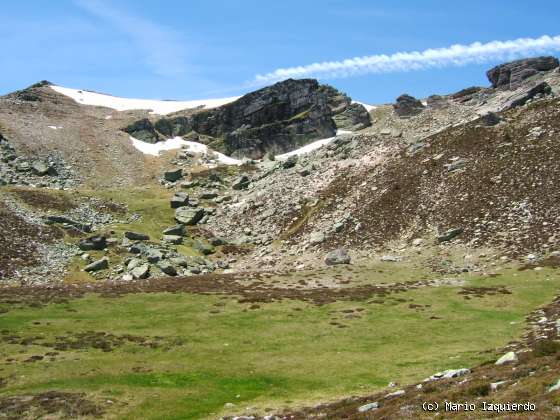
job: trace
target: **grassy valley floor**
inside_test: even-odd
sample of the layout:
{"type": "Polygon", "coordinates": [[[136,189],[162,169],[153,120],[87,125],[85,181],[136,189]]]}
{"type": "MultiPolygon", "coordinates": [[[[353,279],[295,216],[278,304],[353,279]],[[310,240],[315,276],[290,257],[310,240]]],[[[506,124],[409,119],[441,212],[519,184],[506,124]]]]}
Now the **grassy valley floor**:
{"type": "Polygon", "coordinates": [[[105,418],[188,419],[216,418],[226,414],[265,413],[332,400],[349,395],[362,395],[386,388],[389,382],[412,383],[444,369],[467,367],[494,360],[504,346],[523,335],[526,314],[551,301],[558,290],[559,278],[554,269],[519,271],[511,268],[494,277],[468,274],[443,277],[424,273],[422,282],[400,264],[382,263],[376,265],[265,276],[215,275],[154,281],[118,290],[97,285],[37,290],[6,288],[0,290],[0,410],[15,418],[51,413],[61,417],[97,415],[105,418]],[[47,395],[48,404],[27,396],[47,395]],[[335,279],[344,279],[335,287],[319,286],[333,283],[335,279]]]}

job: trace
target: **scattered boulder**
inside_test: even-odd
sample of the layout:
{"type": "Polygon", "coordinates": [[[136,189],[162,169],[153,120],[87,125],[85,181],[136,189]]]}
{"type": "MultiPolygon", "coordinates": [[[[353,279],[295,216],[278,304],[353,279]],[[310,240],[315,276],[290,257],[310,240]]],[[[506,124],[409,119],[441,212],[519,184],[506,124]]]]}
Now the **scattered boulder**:
{"type": "Polygon", "coordinates": [[[183,172],[181,168],[178,168],[180,169],[165,171],[164,174],[164,179],[169,182],[175,182],[183,178],[183,172]]]}
{"type": "Polygon", "coordinates": [[[251,182],[249,177],[247,175],[243,174],[232,184],[232,188],[235,190],[239,190],[247,188],[251,182]]]}
{"type": "Polygon", "coordinates": [[[130,274],[131,274],[134,279],[144,279],[148,277],[150,272],[150,265],[148,264],[143,264],[133,269],[130,274]]]}
{"type": "Polygon", "coordinates": [[[209,239],[209,243],[213,246],[221,246],[226,244],[227,242],[223,238],[217,237],[213,237],[209,239]]]}
{"type": "Polygon", "coordinates": [[[337,249],[332,251],[327,254],[325,258],[325,264],[328,265],[350,264],[351,258],[346,249],[342,248],[337,249]]]}
{"type": "Polygon", "coordinates": [[[130,246],[129,250],[131,253],[138,254],[145,254],[147,253],[149,249],[147,245],[141,242],[137,243],[136,243],[130,246]]]}
{"type": "Polygon", "coordinates": [[[204,209],[200,208],[180,207],[175,210],[175,217],[176,221],[182,224],[187,225],[195,225],[204,217],[205,213],[204,209]]]}
{"type": "Polygon", "coordinates": [[[156,249],[150,249],[147,254],[146,257],[148,261],[149,262],[153,264],[157,263],[158,262],[163,259],[163,254],[160,250],[156,249]]]}
{"type": "Polygon", "coordinates": [[[293,167],[297,164],[298,158],[298,156],[296,155],[291,155],[281,163],[281,167],[284,169],[288,169],[293,167]]]}
{"type": "Polygon", "coordinates": [[[517,362],[518,358],[516,353],[512,351],[506,353],[495,362],[495,365],[501,365],[509,363],[517,362]]]}
{"type": "Polygon", "coordinates": [[[177,275],[177,271],[176,269],[170,262],[166,261],[160,261],[157,265],[157,266],[163,273],[168,275],[171,276],[175,276],[177,275]]]}
{"type": "Polygon", "coordinates": [[[470,373],[470,370],[466,368],[460,368],[458,369],[451,369],[436,373],[425,380],[425,382],[428,381],[444,379],[449,379],[458,377],[463,376],[470,373]]]}
{"type": "Polygon", "coordinates": [[[180,245],[183,241],[183,237],[178,235],[164,235],[163,237],[163,241],[166,242],[176,245],[180,245]]]}
{"type": "Polygon", "coordinates": [[[490,389],[491,391],[495,391],[497,390],[507,383],[509,382],[507,381],[503,380],[505,381],[501,381],[495,382],[490,384],[490,389]]]}
{"type": "Polygon", "coordinates": [[[379,403],[377,402],[372,402],[374,403],[369,403],[358,407],[358,412],[362,413],[378,409],[379,407],[379,403]]]}
{"type": "Polygon", "coordinates": [[[130,271],[139,266],[142,264],[142,260],[138,258],[131,258],[127,265],[127,270],[129,270],[130,271]]]}
{"type": "Polygon", "coordinates": [[[150,239],[149,235],[144,234],[136,232],[129,231],[125,231],[124,235],[127,239],[135,241],[146,241],[150,239]]]}
{"type": "Polygon", "coordinates": [[[487,127],[494,126],[500,123],[501,119],[496,113],[492,112],[488,112],[481,117],[481,121],[483,125],[487,127]]]}
{"type": "Polygon", "coordinates": [[[320,244],[325,241],[325,234],[322,232],[314,232],[310,234],[310,239],[309,241],[311,245],[316,245],[320,244]]]}
{"type": "Polygon", "coordinates": [[[400,257],[391,255],[384,255],[381,257],[381,261],[386,262],[398,262],[402,259],[400,257]]]}
{"type": "Polygon", "coordinates": [[[396,114],[400,117],[408,117],[416,115],[422,112],[425,107],[421,101],[407,94],[403,94],[396,99],[396,104],[392,105],[396,114]]]}
{"type": "Polygon", "coordinates": [[[559,62],[557,58],[552,56],[543,56],[518,60],[502,64],[490,69],[487,73],[488,78],[494,88],[508,89],[513,90],[520,86],[522,81],[542,71],[548,71],[553,69],[559,67],[559,62]]]}
{"type": "Polygon", "coordinates": [[[91,224],[86,224],[75,221],[65,216],[53,215],[48,215],[45,220],[45,224],[61,224],[70,226],[76,229],[87,233],[91,232],[92,228],[91,224]]]}
{"type": "Polygon", "coordinates": [[[78,244],[79,249],[83,251],[98,250],[104,250],[107,246],[107,242],[105,237],[96,235],[85,239],[81,239],[78,244]]]}
{"type": "Polygon", "coordinates": [[[559,391],[560,389],[560,378],[555,384],[548,389],[548,393],[549,392],[559,391]]]}
{"type": "Polygon", "coordinates": [[[175,209],[180,207],[187,206],[189,202],[189,197],[186,193],[182,192],[176,192],[170,201],[171,208],[175,209]]]}
{"type": "Polygon", "coordinates": [[[214,191],[204,191],[200,193],[199,198],[202,199],[209,200],[218,197],[218,193],[214,191]]]}
{"type": "Polygon", "coordinates": [[[438,243],[441,243],[449,241],[453,239],[464,232],[462,228],[454,228],[448,230],[444,233],[443,234],[438,236],[437,239],[438,243]]]}
{"type": "Polygon", "coordinates": [[[209,255],[215,252],[215,250],[213,246],[209,244],[204,243],[200,241],[196,240],[194,243],[193,247],[202,254],[205,255],[209,255]]]}
{"type": "Polygon", "coordinates": [[[164,235],[174,235],[183,236],[186,234],[186,230],[185,225],[181,224],[178,224],[171,227],[165,229],[163,232],[164,235]]]}
{"type": "Polygon", "coordinates": [[[32,163],[31,168],[34,173],[39,176],[44,176],[48,174],[51,169],[49,165],[44,162],[40,160],[36,160],[32,163]]]}
{"type": "Polygon", "coordinates": [[[103,257],[102,259],[95,261],[88,265],[84,268],[84,271],[89,272],[94,272],[106,269],[109,267],[109,261],[107,257],[103,257]]]}
{"type": "Polygon", "coordinates": [[[467,164],[467,160],[463,159],[456,159],[456,160],[450,163],[442,165],[447,169],[448,172],[453,172],[464,168],[467,164]]]}
{"type": "Polygon", "coordinates": [[[174,265],[175,266],[186,268],[189,266],[189,262],[188,258],[181,256],[179,257],[174,257],[170,258],[170,263],[174,265]]]}

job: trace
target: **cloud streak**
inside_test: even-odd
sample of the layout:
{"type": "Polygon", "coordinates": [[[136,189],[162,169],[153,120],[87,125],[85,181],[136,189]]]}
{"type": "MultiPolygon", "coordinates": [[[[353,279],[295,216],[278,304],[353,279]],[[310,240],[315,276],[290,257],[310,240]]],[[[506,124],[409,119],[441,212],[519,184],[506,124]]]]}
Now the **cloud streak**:
{"type": "Polygon", "coordinates": [[[175,32],[163,26],[113,7],[104,1],[96,0],[75,0],[75,4],[90,14],[105,21],[127,35],[141,49],[140,54],[141,59],[159,76],[170,77],[181,75],[186,71],[183,43],[175,32]]]}
{"type": "Polygon", "coordinates": [[[295,67],[281,68],[265,74],[257,74],[251,83],[257,85],[272,83],[290,78],[304,78],[309,77],[335,79],[367,74],[403,72],[455,66],[460,66],[497,60],[508,60],[524,56],[560,50],[560,36],[550,36],[546,35],[538,38],[522,38],[505,41],[494,41],[486,43],[477,42],[467,45],[456,44],[449,47],[410,52],[400,52],[390,55],[375,55],[352,58],[339,61],[324,62],[295,67]]]}

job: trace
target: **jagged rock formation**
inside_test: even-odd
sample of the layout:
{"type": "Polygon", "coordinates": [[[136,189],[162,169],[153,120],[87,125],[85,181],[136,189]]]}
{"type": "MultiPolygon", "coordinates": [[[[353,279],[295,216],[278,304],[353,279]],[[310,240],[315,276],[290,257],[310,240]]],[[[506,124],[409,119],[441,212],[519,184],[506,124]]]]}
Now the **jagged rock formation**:
{"type": "Polygon", "coordinates": [[[419,114],[425,107],[421,101],[407,94],[403,94],[396,99],[396,104],[393,105],[395,113],[400,117],[407,117],[419,114]]]}
{"type": "Polygon", "coordinates": [[[233,102],[220,107],[184,115],[162,118],[152,123],[149,119],[141,119],[123,129],[137,139],[152,143],[166,138],[188,135],[190,139],[208,144],[215,149],[229,155],[262,158],[268,151],[275,154],[287,152],[317,139],[335,136],[336,129],[355,130],[370,126],[370,118],[366,109],[360,104],[352,103],[349,97],[330,86],[320,85],[316,80],[310,79],[296,80],[290,79],[248,94],[233,102]]]}
{"type": "Polygon", "coordinates": [[[557,58],[550,56],[545,57],[540,57],[517,60],[499,65],[491,69],[487,72],[487,76],[493,87],[497,88],[513,90],[520,86],[522,81],[543,71],[548,71],[553,69],[559,67],[559,62],[557,58]]]}

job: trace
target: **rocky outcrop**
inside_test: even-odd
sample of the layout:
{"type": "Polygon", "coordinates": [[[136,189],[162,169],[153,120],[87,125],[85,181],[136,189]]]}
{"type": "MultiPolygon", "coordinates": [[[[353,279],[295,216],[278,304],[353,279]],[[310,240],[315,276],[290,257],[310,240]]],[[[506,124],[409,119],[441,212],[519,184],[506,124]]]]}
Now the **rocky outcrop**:
{"type": "Polygon", "coordinates": [[[396,104],[393,105],[395,113],[400,117],[408,117],[416,115],[423,111],[425,107],[421,101],[407,94],[403,94],[396,99],[396,104]]]}
{"type": "Polygon", "coordinates": [[[557,58],[550,56],[541,57],[522,59],[499,65],[491,69],[487,72],[487,76],[493,87],[508,90],[513,90],[520,86],[522,81],[540,72],[552,70],[560,66],[557,58]]]}
{"type": "Polygon", "coordinates": [[[137,139],[149,143],[155,143],[161,140],[164,140],[156,131],[152,123],[149,119],[145,118],[133,123],[123,129],[123,130],[137,139]]]}
{"type": "Polygon", "coordinates": [[[147,119],[140,120],[123,129],[137,139],[152,143],[161,139],[179,136],[188,136],[190,140],[194,140],[207,144],[214,149],[231,156],[257,158],[262,158],[268,151],[273,154],[284,153],[304,145],[314,140],[335,136],[337,129],[357,130],[371,125],[369,113],[363,106],[352,102],[349,97],[330,86],[319,84],[316,80],[310,79],[295,80],[289,79],[248,94],[233,102],[220,107],[179,116],[165,117],[153,122],[147,119]]]}

